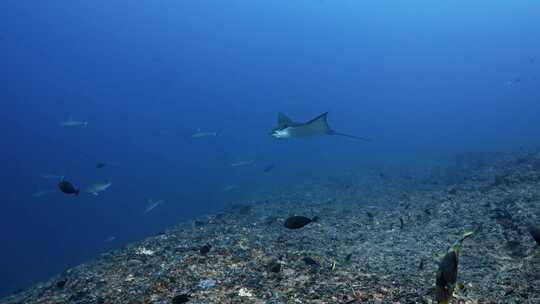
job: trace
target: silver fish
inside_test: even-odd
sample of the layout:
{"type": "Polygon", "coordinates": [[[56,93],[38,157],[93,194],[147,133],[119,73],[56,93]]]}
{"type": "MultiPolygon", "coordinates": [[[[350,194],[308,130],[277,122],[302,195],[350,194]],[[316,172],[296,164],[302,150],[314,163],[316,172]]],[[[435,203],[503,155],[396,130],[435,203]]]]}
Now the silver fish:
{"type": "Polygon", "coordinates": [[[253,160],[249,160],[245,161],[240,161],[234,162],[228,165],[231,167],[240,167],[253,165],[256,162],[253,160]]]}
{"type": "Polygon", "coordinates": [[[112,184],[110,181],[109,182],[99,183],[94,184],[87,188],[86,191],[86,192],[94,195],[98,197],[99,193],[103,192],[109,188],[112,184]]]}
{"type": "Polygon", "coordinates": [[[88,124],[88,122],[84,121],[79,121],[73,120],[72,116],[71,115],[68,119],[68,120],[62,122],[59,124],[63,127],[86,127],[88,124]]]}
{"type": "Polygon", "coordinates": [[[38,191],[32,194],[33,197],[38,198],[44,196],[53,192],[52,190],[42,190],[38,191]]]}
{"type": "Polygon", "coordinates": [[[199,128],[195,133],[191,135],[192,138],[196,138],[211,137],[216,137],[218,134],[218,132],[213,132],[201,131],[199,128]]]}
{"type": "Polygon", "coordinates": [[[145,209],[144,213],[148,213],[152,211],[154,209],[160,205],[164,203],[164,201],[163,200],[153,201],[152,199],[148,199],[148,204],[146,208],[145,209]]]}

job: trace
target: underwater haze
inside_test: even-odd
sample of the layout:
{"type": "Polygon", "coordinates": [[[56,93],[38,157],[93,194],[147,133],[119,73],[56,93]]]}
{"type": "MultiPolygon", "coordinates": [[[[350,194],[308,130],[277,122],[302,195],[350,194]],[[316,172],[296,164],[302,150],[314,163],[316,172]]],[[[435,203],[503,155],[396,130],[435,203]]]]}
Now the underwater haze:
{"type": "Polygon", "coordinates": [[[249,1],[245,0],[79,1],[57,0],[37,1],[3,0],[0,4],[0,84],[2,147],[0,234],[3,248],[0,253],[0,295],[7,295],[106,252],[157,233],[181,221],[217,211],[232,203],[285,189],[288,185],[390,167],[407,169],[444,163],[455,154],[470,152],[504,152],[538,148],[540,128],[540,3],[532,0],[483,0],[479,1],[449,0],[293,0],[249,1]],[[324,136],[307,139],[274,139],[270,134],[281,111],[295,121],[305,122],[327,111],[329,125],[338,132],[371,138],[369,142],[338,136],[324,136]],[[63,179],[82,191],[78,196],[62,193],[57,184],[63,179]],[[96,195],[86,192],[92,184],[110,182],[110,187],[96,195]],[[61,126],[64,121],[75,125],[61,126]]]}

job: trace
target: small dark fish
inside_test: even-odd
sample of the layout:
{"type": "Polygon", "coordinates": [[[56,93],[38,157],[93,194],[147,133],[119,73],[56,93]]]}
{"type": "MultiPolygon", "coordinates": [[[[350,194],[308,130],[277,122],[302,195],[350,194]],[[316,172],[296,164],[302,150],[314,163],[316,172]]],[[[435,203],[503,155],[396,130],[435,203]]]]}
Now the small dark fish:
{"type": "Polygon", "coordinates": [[[285,221],[284,226],[289,229],[299,229],[312,222],[316,222],[319,218],[317,216],[312,219],[302,216],[291,216],[285,221]]]}
{"type": "Polygon", "coordinates": [[[536,242],[539,247],[540,245],[540,228],[539,226],[535,226],[531,225],[532,226],[529,226],[528,230],[530,234],[536,242]]]}
{"type": "Polygon", "coordinates": [[[423,270],[424,268],[424,264],[425,260],[422,258],[420,261],[418,268],[418,270],[423,270]]]}
{"type": "Polygon", "coordinates": [[[313,259],[309,257],[304,257],[303,260],[306,265],[314,267],[318,267],[321,265],[318,262],[313,259]]]}
{"type": "Polygon", "coordinates": [[[353,254],[351,253],[349,253],[345,258],[345,262],[349,262],[351,259],[353,254]]]}
{"type": "Polygon", "coordinates": [[[179,304],[186,303],[188,302],[191,295],[187,294],[179,294],[181,295],[176,295],[176,296],[172,298],[172,303],[175,304],[179,304]]]}
{"type": "Polygon", "coordinates": [[[400,217],[399,219],[400,221],[400,230],[403,230],[404,224],[403,218],[400,217]]]}
{"type": "Polygon", "coordinates": [[[67,283],[67,279],[62,279],[64,280],[60,280],[56,282],[56,287],[59,288],[63,288],[66,284],[67,283]]]}
{"type": "Polygon", "coordinates": [[[463,246],[463,241],[474,234],[471,232],[465,232],[461,238],[455,242],[449,250],[440,261],[437,273],[436,274],[436,281],[435,296],[437,303],[443,304],[447,304],[452,297],[456,282],[458,271],[458,258],[463,246]]]}
{"type": "Polygon", "coordinates": [[[263,171],[265,172],[263,173],[267,173],[274,169],[274,165],[273,164],[269,164],[271,165],[266,166],[263,171]]]}
{"type": "Polygon", "coordinates": [[[79,189],[76,189],[70,182],[63,180],[59,182],[58,186],[61,191],[66,194],[72,194],[79,195],[79,189]]]}
{"type": "Polygon", "coordinates": [[[281,268],[281,264],[280,263],[276,261],[271,261],[267,266],[268,271],[271,272],[276,273],[280,272],[281,268]]]}
{"type": "Polygon", "coordinates": [[[436,275],[436,297],[437,303],[447,303],[451,297],[453,293],[454,287],[456,283],[458,267],[458,257],[455,251],[450,251],[444,256],[439,265],[439,268],[436,275]]]}
{"type": "Polygon", "coordinates": [[[101,162],[97,162],[96,164],[96,168],[99,169],[103,168],[108,164],[101,162]]]}
{"type": "Polygon", "coordinates": [[[207,243],[208,244],[203,245],[199,250],[201,255],[205,255],[209,253],[211,249],[212,246],[211,245],[207,243]]]}

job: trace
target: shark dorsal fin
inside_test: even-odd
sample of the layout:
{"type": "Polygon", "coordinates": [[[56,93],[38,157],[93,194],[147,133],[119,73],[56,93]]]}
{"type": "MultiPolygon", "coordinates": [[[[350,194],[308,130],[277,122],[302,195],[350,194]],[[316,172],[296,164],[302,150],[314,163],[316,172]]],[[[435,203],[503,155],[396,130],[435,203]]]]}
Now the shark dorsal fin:
{"type": "Polygon", "coordinates": [[[283,113],[281,112],[279,112],[278,115],[278,126],[282,127],[287,126],[293,125],[294,123],[292,120],[283,113]]]}

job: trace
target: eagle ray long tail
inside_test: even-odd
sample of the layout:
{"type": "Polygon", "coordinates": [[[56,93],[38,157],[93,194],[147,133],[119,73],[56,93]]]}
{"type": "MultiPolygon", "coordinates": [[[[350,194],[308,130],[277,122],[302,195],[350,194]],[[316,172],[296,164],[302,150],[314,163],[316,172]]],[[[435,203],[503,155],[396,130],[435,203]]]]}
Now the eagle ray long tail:
{"type": "Polygon", "coordinates": [[[369,141],[369,142],[372,141],[371,139],[363,137],[356,136],[342,133],[336,132],[332,132],[331,135],[341,136],[350,138],[358,140],[369,141]]]}

